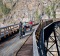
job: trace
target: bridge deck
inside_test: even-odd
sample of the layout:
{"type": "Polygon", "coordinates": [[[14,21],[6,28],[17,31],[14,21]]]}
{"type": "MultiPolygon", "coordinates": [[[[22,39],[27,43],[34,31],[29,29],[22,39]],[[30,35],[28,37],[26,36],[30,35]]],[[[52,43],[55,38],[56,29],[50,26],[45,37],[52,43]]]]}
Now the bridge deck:
{"type": "Polygon", "coordinates": [[[25,35],[24,34],[22,39],[19,38],[19,34],[18,34],[12,39],[2,43],[1,45],[0,43],[0,56],[12,56],[13,55],[14,56],[16,53],[22,46],[28,38],[29,36],[33,31],[34,30],[27,32],[25,35]]]}
{"type": "Polygon", "coordinates": [[[33,56],[33,39],[32,35],[31,35],[22,47],[19,51],[18,50],[17,56],[33,56]]]}

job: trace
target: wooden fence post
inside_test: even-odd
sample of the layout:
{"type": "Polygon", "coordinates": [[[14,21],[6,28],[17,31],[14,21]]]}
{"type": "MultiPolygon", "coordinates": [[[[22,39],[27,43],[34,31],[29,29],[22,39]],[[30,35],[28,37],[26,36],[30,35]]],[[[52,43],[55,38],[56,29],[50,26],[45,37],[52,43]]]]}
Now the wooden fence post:
{"type": "MultiPolygon", "coordinates": [[[[0,38],[1,36],[1,28],[0,30],[0,38]]],[[[1,37],[0,39],[1,41],[1,37]]]]}
{"type": "Polygon", "coordinates": [[[10,35],[9,32],[9,26],[8,29],[8,37],[10,35]]]}
{"type": "Polygon", "coordinates": [[[13,34],[14,32],[14,25],[13,27],[13,34]]]}
{"type": "Polygon", "coordinates": [[[1,35],[1,28],[0,30],[0,37],[1,35]]]}
{"type": "Polygon", "coordinates": [[[11,25],[10,27],[10,30],[9,31],[11,35],[11,25]]]}
{"type": "Polygon", "coordinates": [[[6,28],[4,28],[4,38],[6,38],[6,28]]]}

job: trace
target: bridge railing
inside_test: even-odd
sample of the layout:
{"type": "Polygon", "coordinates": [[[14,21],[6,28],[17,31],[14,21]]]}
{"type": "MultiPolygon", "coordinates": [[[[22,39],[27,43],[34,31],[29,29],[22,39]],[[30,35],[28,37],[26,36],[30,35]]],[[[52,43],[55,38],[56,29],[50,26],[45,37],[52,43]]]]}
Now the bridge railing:
{"type": "Polygon", "coordinates": [[[49,24],[53,22],[53,20],[41,20],[41,21],[35,33],[37,42],[38,42],[39,37],[40,33],[43,28],[44,27],[49,24]]]}
{"type": "MultiPolygon", "coordinates": [[[[1,27],[0,30],[0,41],[2,37],[3,39],[3,37],[6,38],[7,34],[9,36],[13,33],[17,32],[19,29],[19,22],[18,24],[10,25],[5,27],[1,27]]],[[[32,25],[34,26],[38,24],[38,23],[34,24],[32,25]]]]}
{"type": "Polygon", "coordinates": [[[60,56],[59,48],[58,48],[57,36],[56,36],[55,27],[57,25],[60,23],[60,21],[54,22],[52,20],[46,21],[41,23],[37,29],[37,30],[35,34],[36,34],[37,46],[38,46],[38,51],[39,51],[39,54],[40,56],[48,56],[49,55],[55,56],[56,53],[57,56],[60,56]],[[52,47],[54,46],[52,43],[54,43],[56,45],[56,50],[51,50],[52,47]],[[53,40],[50,40],[51,43],[52,45],[51,46],[48,43],[49,42],[49,39],[53,39],[53,40]],[[53,33],[53,36],[50,35],[53,33]],[[48,48],[48,44],[50,48],[48,48]],[[55,54],[53,54],[53,51],[55,54]],[[48,54],[49,52],[50,54],[48,54]],[[56,50],[57,50],[57,51],[56,50]]]}
{"type": "Polygon", "coordinates": [[[19,24],[14,24],[16,25],[10,25],[5,27],[1,27],[0,30],[0,38],[4,36],[5,38],[6,36],[7,35],[11,35],[9,34],[14,33],[15,30],[16,32],[18,28],[19,30],[19,24]]]}
{"type": "MultiPolygon", "coordinates": [[[[55,24],[51,25],[52,23],[52,22],[46,26],[44,26],[41,30],[39,38],[40,43],[39,41],[38,43],[40,56],[47,56],[47,52],[46,46],[47,46],[48,46],[47,43],[44,42],[49,40],[48,39],[50,35],[53,31],[54,29],[54,25],[55,24]],[[45,43],[46,45],[45,47],[45,43]]],[[[44,23],[43,22],[43,24],[44,24],[44,23]]]]}
{"type": "Polygon", "coordinates": [[[35,33],[36,37],[37,45],[39,48],[38,47],[39,55],[42,56],[42,54],[45,55],[44,53],[43,49],[44,51],[45,50],[43,46],[44,46],[44,32],[43,28],[53,22],[53,20],[44,21],[42,20],[35,33]],[[41,50],[42,48],[43,50],[41,50]],[[41,40],[41,41],[40,42],[40,40],[41,40]],[[41,45],[40,46],[40,44],[41,44],[41,45]],[[40,49],[40,47],[41,47],[41,48],[40,49]]]}
{"type": "Polygon", "coordinates": [[[37,25],[37,26],[33,33],[33,56],[39,56],[39,54],[37,45],[36,41],[36,37],[35,33],[39,25],[37,25]]]}

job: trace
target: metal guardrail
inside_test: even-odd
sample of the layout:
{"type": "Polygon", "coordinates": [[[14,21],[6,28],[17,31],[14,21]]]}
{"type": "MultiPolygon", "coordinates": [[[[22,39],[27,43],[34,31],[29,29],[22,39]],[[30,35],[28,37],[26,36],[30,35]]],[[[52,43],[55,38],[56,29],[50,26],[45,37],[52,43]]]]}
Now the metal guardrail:
{"type": "Polygon", "coordinates": [[[58,45],[56,37],[55,28],[56,23],[58,25],[60,22],[60,21],[56,21],[58,22],[53,22],[42,28],[40,34],[38,43],[39,51],[40,56],[47,56],[47,52],[49,51],[52,56],[55,56],[51,53],[53,52],[51,51],[49,49],[54,45],[50,46],[50,48],[48,49],[48,41],[49,43],[48,39],[51,38],[55,41],[53,42],[54,41],[50,41],[54,43],[55,45],[56,43],[56,50],[58,51],[53,51],[54,52],[57,52],[58,56],[60,56],[58,45]],[[54,39],[51,37],[50,36],[53,31],[54,35],[54,39]]]}
{"type": "Polygon", "coordinates": [[[48,25],[54,21],[52,20],[48,20],[50,21],[43,21],[45,22],[42,21],[37,29],[36,33],[34,34],[38,34],[36,36],[37,41],[38,39],[37,44],[38,48],[39,56],[43,56],[47,54],[45,53],[44,49],[45,51],[44,44],[44,32],[43,28],[47,26],[48,25]]]}
{"type": "Polygon", "coordinates": [[[40,40],[39,45],[39,50],[40,56],[47,56],[46,50],[47,52],[45,45],[45,41],[49,40],[48,39],[48,38],[52,32],[54,28],[55,27],[50,26],[52,27],[49,27],[52,23],[48,25],[41,30],[40,38],[39,42],[40,40]]]}
{"type": "Polygon", "coordinates": [[[38,47],[37,48],[36,38],[35,33],[37,29],[37,27],[40,25],[37,25],[37,26],[33,33],[33,56],[39,56],[38,47]]]}

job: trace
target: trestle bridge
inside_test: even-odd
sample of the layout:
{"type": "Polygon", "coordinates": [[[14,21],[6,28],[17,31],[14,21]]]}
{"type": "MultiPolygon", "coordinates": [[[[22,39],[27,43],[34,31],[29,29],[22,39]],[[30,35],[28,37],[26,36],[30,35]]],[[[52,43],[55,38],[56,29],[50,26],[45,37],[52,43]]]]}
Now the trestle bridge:
{"type": "MultiPolygon", "coordinates": [[[[17,52],[16,52],[16,56],[19,56],[20,55],[20,56],[23,56],[26,55],[26,56],[60,56],[60,44],[59,43],[60,43],[60,21],[55,21],[54,23],[53,20],[46,20],[46,21],[41,20],[41,22],[39,24],[34,24],[33,26],[35,26],[33,27],[35,29],[28,35],[29,37],[26,36],[27,38],[21,47],[19,48],[19,50],[17,50],[17,52]],[[25,50],[23,51],[23,50],[25,50]],[[26,54],[26,53],[28,53],[26,54]],[[24,51],[25,51],[25,52],[24,51]],[[23,54],[24,54],[24,55],[23,54]]],[[[11,25],[10,26],[2,27],[2,28],[0,28],[0,45],[3,44],[5,41],[9,41],[9,39],[13,39],[13,37],[17,37],[17,35],[19,31],[19,24],[11,25]]],[[[23,41],[24,41],[24,40],[23,41]]]]}

